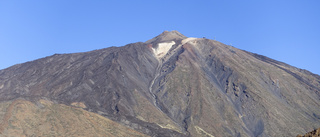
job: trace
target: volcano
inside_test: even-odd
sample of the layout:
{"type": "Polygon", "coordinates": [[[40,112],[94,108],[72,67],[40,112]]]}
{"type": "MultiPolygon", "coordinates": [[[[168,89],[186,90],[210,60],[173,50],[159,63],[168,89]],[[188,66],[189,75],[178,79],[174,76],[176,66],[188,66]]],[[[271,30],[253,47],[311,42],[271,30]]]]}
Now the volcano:
{"type": "Polygon", "coordinates": [[[233,47],[214,40],[203,38],[195,38],[187,37],[177,31],[164,31],[163,33],[145,42],[132,43],[121,47],[112,47],[87,52],[67,54],[57,54],[36,60],[12,66],[0,71],[0,135],[5,136],[162,136],[190,136],[197,137],[204,136],[208,137],[243,136],[294,136],[308,132],[320,127],[320,76],[307,71],[270,58],[233,47]]]}

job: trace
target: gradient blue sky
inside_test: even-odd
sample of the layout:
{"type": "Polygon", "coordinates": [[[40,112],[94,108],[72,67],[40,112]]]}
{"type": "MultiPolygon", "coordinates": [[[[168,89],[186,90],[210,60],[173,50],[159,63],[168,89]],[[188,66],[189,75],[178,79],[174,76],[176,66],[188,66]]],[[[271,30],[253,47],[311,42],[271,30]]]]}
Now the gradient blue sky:
{"type": "Polygon", "coordinates": [[[132,0],[128,1],[112,0],[35,0],[0,0],[0,70],[15,64],[33,60],[57,53],[67,53],[82,52],[114,46],[122,46],[126,44],[142,41],[143,42],[161,33],[165,30],[176,30],[189,37],[206,37],[210,39],[215,39],[226,44],[245,50],[263,55],[315,73],[320,75],[320,0],[267,0],[263,1],[245,0],[230,1],[210,0],[191,1],[185,0],[132,0]]]}

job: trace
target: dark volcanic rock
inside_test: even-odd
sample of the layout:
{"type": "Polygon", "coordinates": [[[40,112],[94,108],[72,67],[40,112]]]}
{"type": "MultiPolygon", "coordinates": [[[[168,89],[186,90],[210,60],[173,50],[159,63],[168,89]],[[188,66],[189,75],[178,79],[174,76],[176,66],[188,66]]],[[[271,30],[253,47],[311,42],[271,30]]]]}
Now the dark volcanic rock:
{"type": "Polygon", "coordinates": [[[188,38],[176,31],[166,32],[144,43],[140,42],[131,44],[121,47],[114,47],[82,53],[68,54],[58,54],[33,61],[16,65],[0,71],[0,100],[4,102],[22,98],[35,101],[44,97],[55,102],[70,105],[80,103],[85,105],[84,109],[99,114],[145,134],[152,136],[294,136],[315,128],[320,127],[320,77],[308,71],[299,69],[278,61],[256,54],[234,48],[213,40],[202,38],[188,38]]]}

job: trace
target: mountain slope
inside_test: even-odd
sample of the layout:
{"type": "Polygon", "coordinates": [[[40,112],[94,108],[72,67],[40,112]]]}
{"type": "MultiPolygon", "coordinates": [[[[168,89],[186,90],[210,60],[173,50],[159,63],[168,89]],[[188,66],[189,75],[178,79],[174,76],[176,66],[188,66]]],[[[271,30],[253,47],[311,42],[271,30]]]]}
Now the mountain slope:
{"type": "Polygon", "coordinates": [[[316,129],[310,132],[305,134],[306,135],[297,135],[297,137],[319,137],[320,135],[320,128],[316,129]]]}
{"type": "Polygon", "coordinates": [[[112,136],[116,137],[123,136],[123,137],[130,136],[147,136],[142,134],[94,113],[88,112],[82,109],[74,107],[66,106],[62,104],[56,104],[50,101],[42,99],[35,103],[25,100],[18,99],[14,101],[0,104],[0,108],[1,112],[7,112],[2,114],[0,118],[3,120],[0,128],[0,132],[2,136],[83,136],[85,137],[94,135],[95,136],[112,136]]]}
{"type": "Polygon", "coordinates": [[[226,45],[216,41],[203,38],[188,38],[176,31],[166,31],[158,36],[144,43],[140,42],[131,44],[121,47],[113,47],[89,52],[70,54],[58,54],[37,60],[13,66],[0,71],[0,100],[4,102],[22,98],[29,100],[39,100],[43,97],[61,104],[70,105],[81,101],[86,106],[85,110],[97,113],[114,121],[148,135],[169,136],[293,136],[320,127],[320,77],[305,70],[299,69],[275,60],[226,45]]]}

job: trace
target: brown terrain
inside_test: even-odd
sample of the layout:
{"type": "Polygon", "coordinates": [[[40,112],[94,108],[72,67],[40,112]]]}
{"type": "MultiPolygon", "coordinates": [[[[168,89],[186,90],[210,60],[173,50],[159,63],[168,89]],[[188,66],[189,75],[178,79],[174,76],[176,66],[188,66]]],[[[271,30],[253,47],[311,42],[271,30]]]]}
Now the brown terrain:
{"type": "Polygon", "coordinates": [[[47,100],[41,99],[37,102],[33,103],[29,101],[21,99],[16,100],[7,102],[0,104],[0,109],[3,114],[1,114],[2,122],[0,126],[0,132],[2,136],[12,136],[16,137],[21,136],[81,136],[85,137],[92,136],[99,136],[103,137],[105,136],[116,137],[120,136],[124,137],[131,136],[138,136],[142,137],[147,136],[111,120],[94,113],[86,111],[78,107],[67,106],[63,104],[58,104],[47,100]]]}
{"type": "Polygon", "coordinates": [[[166,31],[158,36],[145,42],[132,43],[121,47],[112,47],[88,52],[68,54],[57,54],[33,61],[15,65],[6,69],[0,70],[0,115],[2,119],[0,126],[1,136],[162,136],[192,136],[196,137],[255,136],[265,137],[274,136],[296,136],[320,127],[320,76],[312,73],[269,58],[264,56],[242,50],[224,44],[217,41],[204,38],[189,38],[176,31],[166,31]]]}
{"type": "Polygon", "coordinates": [[[320,128],[319,128],[317,129],[316,129],[310,132],[305,134],[306,135],[299,135],[296,137],[320,137],[320,128]]]}

